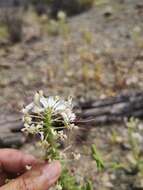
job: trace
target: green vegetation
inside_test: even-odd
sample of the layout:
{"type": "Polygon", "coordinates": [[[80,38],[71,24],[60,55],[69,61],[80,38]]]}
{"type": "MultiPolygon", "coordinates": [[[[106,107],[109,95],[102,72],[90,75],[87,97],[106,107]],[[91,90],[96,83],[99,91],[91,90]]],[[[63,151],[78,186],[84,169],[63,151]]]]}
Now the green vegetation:
{"type": "Polygon", "coordinates": [[[104,162],[101,157],[101,156],[97,150],[96,146],[94,145],[93,144],[91,148],[92,152],[92,157],[96,162],[97,167],[99,171],[100,171],[104,169],[104,162]]]}
{"type": "MultiPolygon", "coordinates": [[[[123,169],[129,172],[132,172],[130,171],[135,170],[142,175],[143,175],[143,159],[142,155],[138,138],[135,138],[134,134],[138,134],[136,132],[139,124],[139,120],[134,118],[130,118],[129,121],[126,122],[126,124],[128,128],[127,130],[128,134],[128,141],[129,145],[131,148],[130,153],[128,159],[129,162],[127,164],[126,162],[122,163],[113,162],[109,164],[109,168],[113,169],[114,170],[123,169]]],[[[118,135],[114,130],[112,134],[111,140],[113,144],[116,143],[121,143],[121,141],[118,141],[118,135]]]]}
{"type": "Polygon", "coordinates": [[[67,38],[67,37],[69,34],[69,29],[68,25],[66,21],[66,14],[62,11],[61,10],[58,14],[58,19],[56,20],[51,19],[47,22],[49,23],[46,23],[45,28],[47,27],[48,34],[53,35],[53,36],[58,35],[60,34],[62,37],[67,38]]]}
{"type": "Polygon", "coordinates": [[[143,158],[141,152],[140,146],[137,138],[134,137],[134,133],[136,132],[138,124],[139,124],[139,120],[134,118],[131,118],[127,123],[128,131],[128,135],[129,143],[131,147],[131,151],[134,161],[135,162],[130,164],[133,165],[130,167],[134,168],[138,168],[137,169],[143,176],[143,158]]]}
{"type": "Polygon", "coordinates": [[[4,24],[0,24],[0,39],[4,39],[8,38],[8,32],[7,28],[4,24]]]}
{"type": "Polygon", "coordinates": [[[68,170],[64,170],[62,173],[62,175],[60,179],[60,185],[61,185],[63,189],[61,190],[93,190],[93,186],[92,182],[88,180],[85,184],[86,185],[80,186],[78,186],[76,181],[74,177],[70,175],[69,174],[68,170]]]}

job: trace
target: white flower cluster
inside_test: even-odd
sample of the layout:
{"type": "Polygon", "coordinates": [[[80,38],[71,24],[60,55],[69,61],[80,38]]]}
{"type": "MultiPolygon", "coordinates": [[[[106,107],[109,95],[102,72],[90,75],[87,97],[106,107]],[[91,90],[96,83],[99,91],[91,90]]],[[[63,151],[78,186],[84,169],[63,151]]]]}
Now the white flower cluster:
{"type": "Polygon", "coordinates": [[[40,91],[36,93],[34,97],[34,101],[25,107],[22,111],[24,115],[23,118],[24,126],[23,131],[25,131],[32,134],[39,134],[41,138],[41,139],[43,142],[45,137],[44,132],[44,124],[45,118],[46,113],[50,112],[51,116],[52,132],[56,137],[56,135],[62,139],[60,140],[63,140],[67,138],[63,131],[64,128],[73,129],[78,127],[74,125],[75,115],[72,110],[73,108],[72,100],[70,99],[69,99],[66,101],[57,96],[53,97],[54,96],[46,97],[44,96],[42,91],[40,91]],[[56,123],[60,123],[60,127],[54,127],[54,123],[57,122],[56,123]],[[57,129],[59,129],[60,128],[59,132],[57,129]]]}

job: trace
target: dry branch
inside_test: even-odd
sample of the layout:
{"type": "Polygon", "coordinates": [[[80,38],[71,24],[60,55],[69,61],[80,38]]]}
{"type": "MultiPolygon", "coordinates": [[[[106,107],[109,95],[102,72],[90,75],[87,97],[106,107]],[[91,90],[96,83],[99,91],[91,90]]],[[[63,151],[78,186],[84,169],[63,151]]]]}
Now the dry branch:
{"type": "Polygon", "coordinates": [[[140,118],[143,118],[143,92],[129,92],[131,93],[127,93],[121,94],[115,97],[111,97],[104,99],[95,100],[91,100],[84,102],[79,102],[78,105],[79,110],[78,111],[78,117],[81,118],[77,123],[101,124],[103,124],[109,122],[116,122],[123,121],[125,117],[126,118],[135,117],[142,119],[140,118]]]}

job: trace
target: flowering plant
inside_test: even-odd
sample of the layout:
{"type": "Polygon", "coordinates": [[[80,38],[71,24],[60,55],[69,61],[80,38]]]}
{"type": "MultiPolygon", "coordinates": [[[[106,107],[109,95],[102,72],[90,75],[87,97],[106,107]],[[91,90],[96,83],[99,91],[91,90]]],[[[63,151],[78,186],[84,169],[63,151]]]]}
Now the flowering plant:
{"type": "MultiPolygon", "coordinates": [[[[22,131],[32,134],[33,135],[38,135],[38,136],[40,140],[40,145],[44,148],[45,152],[45,160],[51,161],[56,160],[60,160],[62,164],[63,168],[62,174],[60,178],[56,187],[57,190],[91,190],[92,186],[89,182],[83,186],[77,185],[76,180],[69,172],[67,168],[66,167],[64,160],[64,154],[61,152],[60,147],[60,143],[58,143],[67,139],[66,131],[69,130],[78,129],[78,128],[74,123],[76,117],[74,113],[73,112],[73,107],[72,100],[70,97],[68,100],[64,100],[61,98],[57,96],[53,97],[54,96],[46,97],[44,96],[42,91],[40,91],[35,94],[33,102],[28,105],[22,110],[23,114],[24,129],[23,127],[22,131]]],[[[73,155],[75,159],[79,159],[81,154],[77,154],[73,153],[73,155]]]]}

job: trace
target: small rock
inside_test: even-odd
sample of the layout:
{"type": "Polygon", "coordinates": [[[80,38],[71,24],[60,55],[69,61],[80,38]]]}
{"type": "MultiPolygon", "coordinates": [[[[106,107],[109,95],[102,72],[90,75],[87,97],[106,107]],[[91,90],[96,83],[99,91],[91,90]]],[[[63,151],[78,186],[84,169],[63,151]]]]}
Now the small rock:
{"type": "Polygon", "coordinates": [[[133,76],[129,78],[126,80],[126,83],[128,86],[133,84],[137,84],[138,82],[138,78],[135,76],[133,76]]]}
{"type": "Polygon", "coordinates": [[[136,161],[134,157],[133,158],[132,154],[127,154],[126,159],[127,157],[127,159],[131,164],[136,165],[136,161]]]}
{"type": "Polygon", "coordinates": [[[140,143],[142,143],[143,141],[143,136],[140,134],[136,132],[137,133],[134,133],[133,132],[132,137],[138,141],[140,143]]]}
{"type": "Polygon", "coordinates": [[[131,150],[131,145],[128,143],[121,143],[120,145],[123,151],[124,149],[126,151],[127,150],[131,150]]]}
{"type": "Polygon", "coordinates": [[[111,6],[107,6],[104,11],[103,15],[105,16],[103,17],[108,17],[112,16],[113,12],[113,8],[111,6]]]}
{"type": "Polygon", "coordinates": [[[133,189],[138,190],[143,190],[143,181],[142,176],[137,176],[137,177],[133,185],[133,189]]]}
{"type": "Polygon", "coordinates": [[[102,177],[102,181],[105,187],[109,187],[109,188],[113,187],[113,185],[110,181],[109,177],[110,177],[106,172],[102,177]]]}

